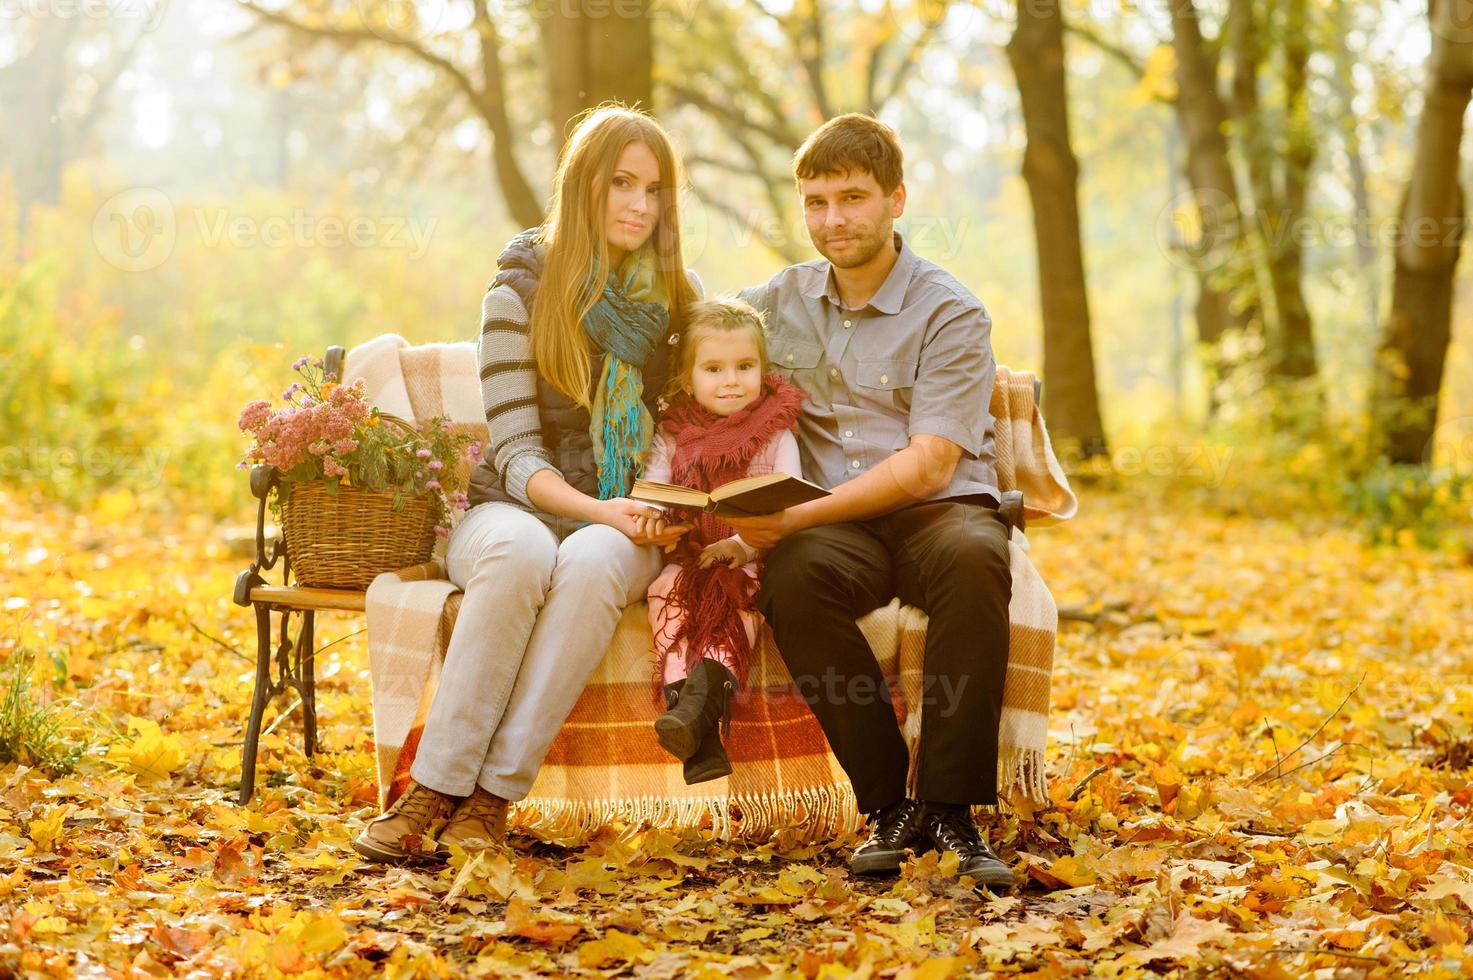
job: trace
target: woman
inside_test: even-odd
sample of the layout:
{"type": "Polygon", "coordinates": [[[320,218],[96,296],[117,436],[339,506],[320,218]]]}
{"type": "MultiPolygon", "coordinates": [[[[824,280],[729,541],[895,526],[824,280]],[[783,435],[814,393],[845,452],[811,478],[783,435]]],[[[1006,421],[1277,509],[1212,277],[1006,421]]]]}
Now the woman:
{"type": "Polygon", "coordinates": [[[655,512],[625,497],[651,443],[653,401],[666,384],[668,340],[697,294],[682,264],[677,211],[678,161],[665,131],[647,114],[606,106],[587,114],[563,150],[546,224],[514,238],[498,259],[499,271],[484,297],[479,356],[491,445],[471,479],[470,508],[447,541],[446,569],[465,594],[405,793],[354,840],[355,850],[373,860],[408,859],[443,819],[437,848],[504,839],[507,802],[525,798],[547,751],[610,641],[624,606],[643,597],[662,565],[661,549],[691,528],[649,519],[655,512]]]}

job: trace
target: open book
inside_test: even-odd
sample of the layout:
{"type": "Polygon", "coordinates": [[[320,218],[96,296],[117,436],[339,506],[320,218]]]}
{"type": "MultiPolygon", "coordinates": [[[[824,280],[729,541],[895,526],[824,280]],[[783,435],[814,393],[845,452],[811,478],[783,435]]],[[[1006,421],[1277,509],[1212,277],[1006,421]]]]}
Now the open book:
{"type": "Polygon", "coordinates": [[[746,516],[770,514],[801,503],[828,495],[829,491],[805,480],[780,472],[744,478],[729,482],[708,493],[686,487],[644,480],[635,480],[630,497],[643,501],[710,512],[718,516],[729,515],[746,516]]]}

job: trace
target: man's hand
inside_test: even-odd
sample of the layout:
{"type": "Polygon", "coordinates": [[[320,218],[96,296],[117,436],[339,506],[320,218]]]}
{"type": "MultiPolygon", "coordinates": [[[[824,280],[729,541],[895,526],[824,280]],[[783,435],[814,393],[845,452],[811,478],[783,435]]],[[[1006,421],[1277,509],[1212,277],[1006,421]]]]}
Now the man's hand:
{"type": "Polygon", "coordinates": [[[798,508],[789,508],[769,515],[753,516],[728,516],[721,518],[736,531],[748,545],[760,550],[770,550],[786,537],[807,527],[798,508]]]}

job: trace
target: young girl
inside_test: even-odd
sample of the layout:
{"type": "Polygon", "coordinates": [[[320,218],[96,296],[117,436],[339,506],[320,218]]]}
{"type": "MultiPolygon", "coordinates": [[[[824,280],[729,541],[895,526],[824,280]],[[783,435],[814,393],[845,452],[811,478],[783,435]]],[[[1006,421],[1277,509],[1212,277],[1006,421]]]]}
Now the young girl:
{"type": "MultiPolygon", "coordinates": [[[[667,711],[654,723],[660,744],[683,762],[687,785],[729,775],[732,769],[717,729],[720,721],[729,735],[730,700],[737,685],[745,680],[759,619],[753,605],[761,555],[712,514],[697,513],[694,529],[670,549],[669,562],[648,590],[649,611],[667,711]]],[[[731,480],[779,471],[801,477],[799,451],[793,430],[804,393],[775,374],[768,375],[762,318],[751,306],[734,299],[713,299],[694,303],[686,310],[686,331],[679,344],[679,370],[672,372],[670,400],[653,440],[644,478],[709,491],[731,480]]]]}

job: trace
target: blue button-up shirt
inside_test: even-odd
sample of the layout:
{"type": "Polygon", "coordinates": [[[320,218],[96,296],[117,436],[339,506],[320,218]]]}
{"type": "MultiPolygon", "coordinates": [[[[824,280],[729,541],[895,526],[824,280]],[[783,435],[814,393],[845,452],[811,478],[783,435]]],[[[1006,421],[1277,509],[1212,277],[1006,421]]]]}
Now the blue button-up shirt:
{"type": "Polygon", "coordinates": [[[993,421],[988,407],[996,372],[990,341],[991,319],[979,299],[944,269],[916,255],[896,233],[898,259],[879,290],[862,308],[846,309],[840,298],[829,261],[821,259],[785,268],[763,285],[742,291],[740,297],[766,314],[768,352],[773,366],[810,394],[799,422],[799,443],[805,476],[829,488],[861,474],[907,446],[910,437],[922,434],[940,436],[961,447],[962,454],[949,485],[928,499],[984,494],[997,500],[993,421]]]}

